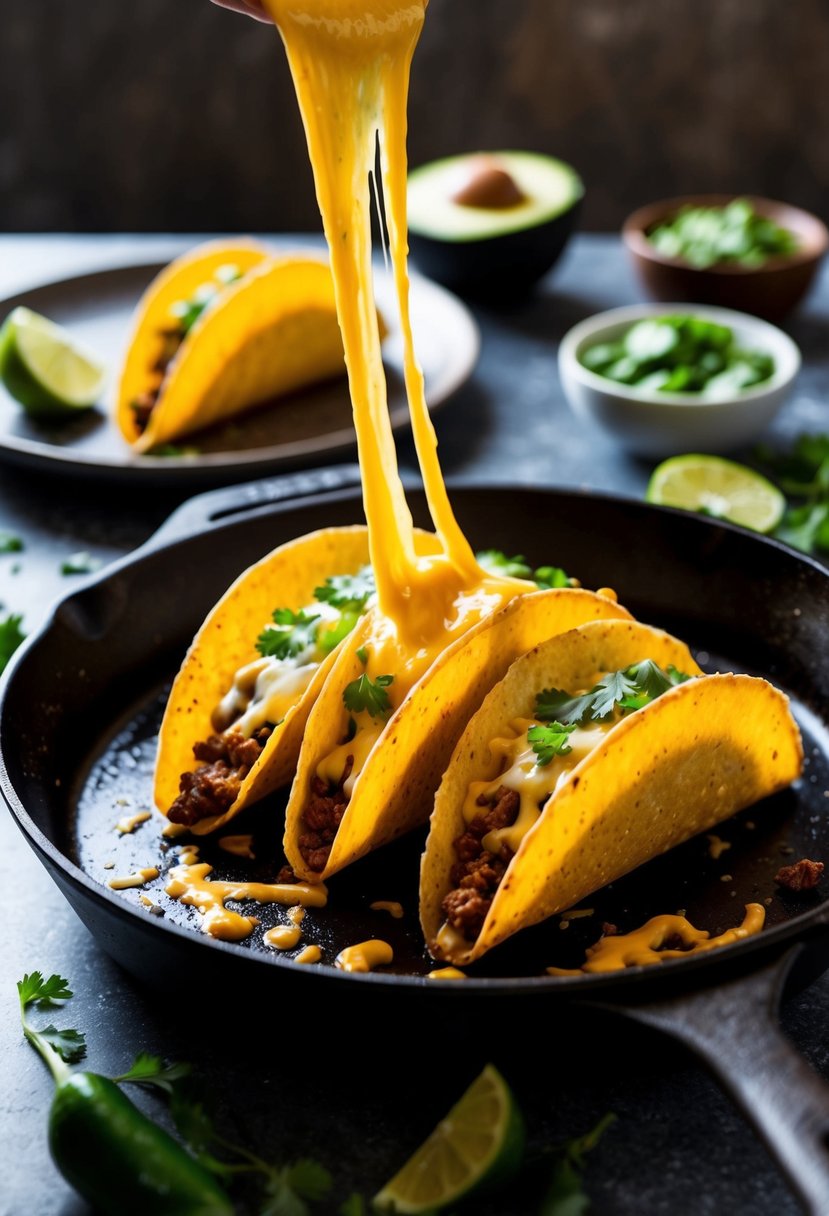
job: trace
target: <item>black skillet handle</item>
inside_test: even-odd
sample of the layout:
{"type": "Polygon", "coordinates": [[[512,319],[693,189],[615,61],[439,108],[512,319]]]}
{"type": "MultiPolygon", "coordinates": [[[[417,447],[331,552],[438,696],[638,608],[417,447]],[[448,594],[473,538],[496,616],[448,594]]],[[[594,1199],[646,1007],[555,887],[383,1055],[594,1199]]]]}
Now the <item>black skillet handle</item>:
{"type": "Polygon", "coordinates": [[[173,512],[152,538],[150,543],[153,547],[190,536],[224,520],[267,510],[271,505],[291,502],[358,487],[361,483],[359,466],[353,463],[286,474],[207,492],[189,499],[173,512]]]}
{"type": "Polygon", "coordinates": [[[778,1018],[780,999],[790,968],[803,947],[795,946],[782,957],[758,972],[667,1001],[625,1008],[625,1015],[680,1040],[705,1062],[765,1143],[810,1216],[827,1216],[829,1209],[829,1088],[804,1060],[782,1032],[778,1018]]]}

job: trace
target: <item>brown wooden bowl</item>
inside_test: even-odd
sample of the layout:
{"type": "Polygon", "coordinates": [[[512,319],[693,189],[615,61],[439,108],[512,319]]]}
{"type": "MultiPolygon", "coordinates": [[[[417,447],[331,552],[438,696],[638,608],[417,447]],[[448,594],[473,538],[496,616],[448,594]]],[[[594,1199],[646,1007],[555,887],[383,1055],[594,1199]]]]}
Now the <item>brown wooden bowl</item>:
{"type": "Polygon", "coordinates": [[[829,231],[824,223],[811,213],[785,203],[748,195],[702,194],[651,203],[636,210],[624,222],[622,236],[644,288],[656,300],[711,304],[745,312],[776,321],[794,309],[806,294],[821,261],[829,247],[829,231]],[[648,233],[687,206],[724,206],[738,197],[746,197],[758,213],[794,233],[800,245],[794,253],[769,258],[761,267],[747,267],[727,263],[703,269],[693,267],[682,259],[665,256],[656,249],[648,238],[648,233]]]}

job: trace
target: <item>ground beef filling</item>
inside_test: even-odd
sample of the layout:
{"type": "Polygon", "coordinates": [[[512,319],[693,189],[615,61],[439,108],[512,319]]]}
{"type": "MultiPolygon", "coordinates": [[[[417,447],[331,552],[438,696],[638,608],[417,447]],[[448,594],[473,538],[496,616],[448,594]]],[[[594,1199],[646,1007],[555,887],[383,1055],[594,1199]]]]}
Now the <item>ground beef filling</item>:
{"type": "Polygon", "coordinates": [[[168,813],[169,820],[189,827],[201,820],[225,813],[233,804],[238,796],[242,783],[258,759],[264,746],[272,731],[272,727],[266,725],[248,739],[237,731],[229,730],[220,735],[211,735],[206,741],[196,743],[193,748],[195,758],[202,762],[196,769],[181,775],[179,786],[180,792],[168,813]]]}
{"type": "Polygon", "coordinates": [[[321,872],[327,864],[333,842],[349,800],[343,786],[353,770],[354,756],[348,756],[340,781],[335,788],[315,775],[311,787],[311,797],[302,817],[302,822],[305,830],[299,837],[299,849],[308,868],[315,872],[321,872]]]}
{"type": "Polygon", "coordinates": [[[151,370],[160,377],[157,387],[139,394],[131,403],[130,407],[133,413],[136,427],[141,435],[147,429],[152,414],[157,404],[163,380],[186,335],[180,327],[173,327],[157,331],[162,343],[159,355],[151,370]]]}
{"type": "Polygon", "coordinates": [[[480,933],[493,899],[514,853],[504,845],[497,857],[485,848],[482,841],[489,832],[511,826],[516,820],[520,805],[520,797],[517,791],[500,786],[494,795],[478,798],[478,805],[490,808],[471,820],[464,833],[452,843],[458,860],[451,869],[452,889],[442,902],[442,910],[449,925],[469,941],[474,941],[480,933]]]}
{"type": "Polygon", "coordinates": [[[824,870],[824,863],[804,858],[792,865],[782,867],[775,876],[775,882],[781,886],[792,892],[797,893],[814,889],[818,885],[824,870]]]}

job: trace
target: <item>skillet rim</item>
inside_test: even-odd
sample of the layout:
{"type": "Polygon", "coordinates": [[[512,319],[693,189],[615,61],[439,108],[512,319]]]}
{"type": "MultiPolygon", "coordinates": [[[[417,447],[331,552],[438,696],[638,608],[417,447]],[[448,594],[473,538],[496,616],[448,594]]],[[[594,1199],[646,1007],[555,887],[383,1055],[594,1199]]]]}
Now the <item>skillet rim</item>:
{"type": "MultiPolygon", "coordinates": [[[[541,975],[512,977],[467,975],[463,982],[430,982],[427,976],[376,972],[354,973],[339,971],[330,964],[299,968],[292,959],[261,954],[235,943],[222,941],[164,918],[152,918],[89,876],[57,847],[33,821],[12,783],[3,751],[5,710],[11,688],[28,659],[55,626],[57,613],[67,604],[164,551],[188,544],[208,526],[212,531],[228,529],[247,519],[286,514],[305,507],[360,504],[360,486],[293,500],[247,505],[214,521],[205,517],[201,529],[183,534],[168,532],[166,523],[140,547],[107,565],[52,603],[42,623],[17,651],[0,679],[0,794],[18,828],[58,886],[55,868],[69,884],[97,905],[103,913],[128,921],[141,935],[169,932],[192,952],[201,944],[230,958],[263,968],[277,968],[288,972],[292,978],[308,977],[309,983],[333,983],[337,980],[397,990],[445,989],[468,994],[482,993],[529,996],[554,993],[561,999],[623,994],[645,978],[667,989],[675,980],[723,970],[736,958],[749,963],[755,955],[768,956],[774,947],[804,942],[803,930],[829,926],[829,897],[760,933],[711,952],[704,952],[650,966],[640,965],[617,971],[568,977],[541,975]]],[[[552,499],[564,497],[590,499],[610,507],[623,503],[646,516],[667,515],[703,532],[725,531],[765,552],[770,547],[829,583],[829,567],[780,541],[727,522],[645,502],[631,495],[615,494],[579,487],[539,486],[510,482],[457,482],[449,478],[446,485],[454,493],[541,494],[552,499]]]]}

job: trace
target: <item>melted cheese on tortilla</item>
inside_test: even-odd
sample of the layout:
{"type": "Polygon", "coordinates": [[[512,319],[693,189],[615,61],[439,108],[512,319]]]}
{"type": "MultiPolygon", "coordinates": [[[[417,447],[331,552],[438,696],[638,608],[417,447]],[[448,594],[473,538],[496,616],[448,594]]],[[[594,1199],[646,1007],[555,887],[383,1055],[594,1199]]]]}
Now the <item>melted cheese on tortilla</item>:
{"type": "Polygon", "coordinates": [[[371,559],[378,591],[377,635],[371,648],[369,675],[395,674],[395,706],[451,640],[501,604],[527,588],[526,582],[484,575],[454,517],[437,460],[436,439],[423,394],[423,378],[414,354],[409,314],[406,230],[406,110],[411,59],[423,25],[427,0],[264,0],[283,38],[300,105],[331,262],[357,435],[371,559]],[[442,551],[432,557],[416,557],[412,519],[399,475],[388,407],[372,281],[369,178],[374,171],[378,137],[391,258],[400,310],[406,384],[414,436],[428,503],[442,551]]]}

